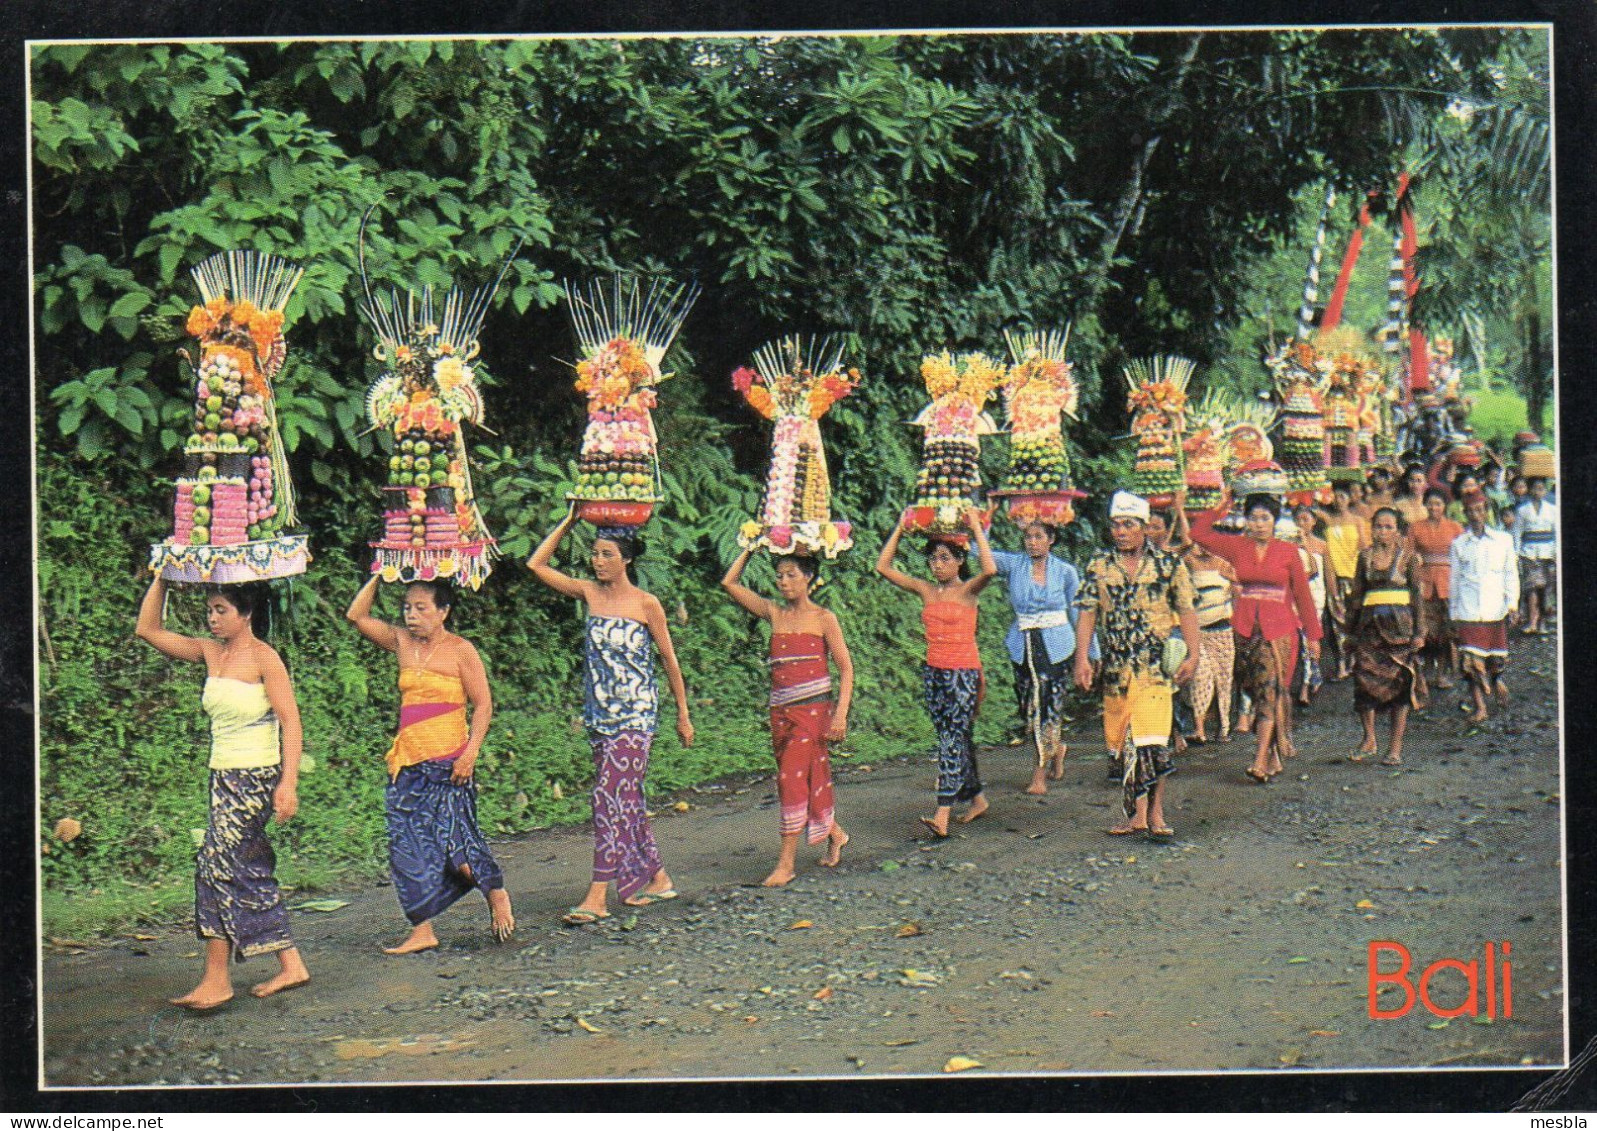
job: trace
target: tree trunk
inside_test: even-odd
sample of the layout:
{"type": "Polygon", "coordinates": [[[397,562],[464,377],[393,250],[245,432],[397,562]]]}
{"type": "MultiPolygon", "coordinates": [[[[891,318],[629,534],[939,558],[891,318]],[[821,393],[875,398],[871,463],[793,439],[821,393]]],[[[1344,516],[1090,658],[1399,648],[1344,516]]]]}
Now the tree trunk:
{"type": "Polygon", "coordinates": [[[1100,244],[1094,264],[1090,271],[1078,309],[1078,317],[1093,310],[1102,296],[1115,256],[1132,220],[1142,205],[1145,174],[1151,160],[1160,145],[1164,128],[1182,102],[1182,89],[1203,37],[1201,32],[1189,36],[1177,64],[1175,74],[1166,87],[1162,97],[1149,113],[1149,134],[1134,154],[1125,184],[1114,206],[1109,224],[1100,244]]]}
{"type": "Polygon", "coordinates": [[[1526,398],[1529,429],[1542,433],[1550,385],[1549,375],[1542,347],[1542,325],[1538,286],[1534,269],[1525,272],[1524,302],[1526,302],[1523,381],[1522,388],[1526,398]]]}

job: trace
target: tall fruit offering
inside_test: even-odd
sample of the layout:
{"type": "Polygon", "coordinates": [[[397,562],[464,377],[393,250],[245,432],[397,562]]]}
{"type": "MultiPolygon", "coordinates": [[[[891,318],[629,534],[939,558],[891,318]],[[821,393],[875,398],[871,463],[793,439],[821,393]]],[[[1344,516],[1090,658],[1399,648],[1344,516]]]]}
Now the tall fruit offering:
{"type": "Polygon", "coordinates": [[[1182,452],[1180,444],[1187,401],[1186,389],[1195,368],[1195,362],[1177,356],[1158,356],[1150,359],[1137,359],[1126,364],[1124,374],[1128,387],[1128,405],[1132,418],[1132,432],[1138,444],[1133,475],[1133,490],[1156,507],[1168,506],[1184,484],[1182,452]]]}
{"type": "Polygon", "coordinates": [[[646,284],[636,276],[617,274],[606,283],[594,281],[584,290],[567,283],[568,310],[582,358],[578,363],[576,388],[588,398],[588,418],[580,448],[577,481],[568,498],[577,502],[579,518],[600,526],[637,527],[647,522],[660,495],[658,440],[651,413],[656,404],[655,385],[673,375],[660,370],[665,355],[698,295],[698,287],[658,281],[646,284]]]}
{"type": "Polygon", "coordinates": [[[763,345],[754,353],[755,368],[741,367],[732,374],[733,385],[757,412],[774,423],[771,464],[758,517],[741,525],[738,542],[743,549],[767,549],[780,554],[796,553],[831,558],[852,546],[851,523],[833,520],[830,512],[831,486],[818,420],[838,401],[852,392],[861,378],[857,369],[843,369],[841,349],[831,337],[801,341],[795,334],[763,345]]]}
{"type": "Polygon", "coordinates": [[[950,542],[964,543],[970,537],[964,519],[966,510],[980,505],[980,437],[998,432],[997,425],[983,409],[1006,376],[1004,365],[976,351],[955,356],[947,351],[924,357],[920,371],[933,401],[910,423],[924,429],[923,459],[909,513],[908,527],[950,542]]]}
{"type": "Polygon", "coordinates": [[[151,547],[150,568],[172,583],[233,584],[303,574],[310,559],[306,536],[287,533],[296,521],[293,493],[278,427],[272,380],[284,364],[283,311],[303,269],[274,256],[236,250],[211,256],[191,270],[203,303],[191,309],[186,328],[199,342],[198,362],[183,351],[194,370],[193,416],[183,452],[183,472],[176,482],[173,535],[151,547]]]}
{"type": "Polygon", "coordinates": [[[1282,356],[1272,361],[1280,403],[1281,442],[1278,446],[1280,462],[1288,481],[1288,501],[1293,504],[1312,502],[1330,487],[1326,469],[1324,405],[1322,390],[1331,367],[1330,360],[1322,358],[1311,344],[1299,341],[1282,356]]]}

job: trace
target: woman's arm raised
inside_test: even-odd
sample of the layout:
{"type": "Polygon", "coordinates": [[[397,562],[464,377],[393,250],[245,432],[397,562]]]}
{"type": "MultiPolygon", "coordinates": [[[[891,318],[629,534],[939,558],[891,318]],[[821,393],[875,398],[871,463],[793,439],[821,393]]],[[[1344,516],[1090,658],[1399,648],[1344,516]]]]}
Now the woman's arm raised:
{"type": "Polygon", "coordinates": [[[974,507],[966,511],[966,521],[971,530],[977,548],[979,568],[977,573],[966,582],[966,592],[973,595],[979,594],[998,574],[998,568],[979,512],[974,507]]]}
{"type": "Polygon", "coordinates": [[[380,581],[379,576],[373,575],[358,592],[346,612],[346,618],[369,640],[388,651],[397,653],[399,648],[399,634],[394,626],[373,616],[372,611],[380,581]]]}
{"type": "Polygon", "coordinates": [[[164,580],[157,574],[142,600],[137,620],[136,635],[170,658],[188,662],[199,662],[205,658],[205,641],[167,630],[164,626],[164,604],[167,586],[164,580]]]}
{"type": "Polygon", "coordinates": [[[893,564],[904,529],[903,515],[899,523],[895,525],[880,553],[876,563],[876,571],[894,585],[921,596],[923,600],[927,598],[929,587],[923,582],[897,569],[893,564]]]}
{"type": "Polygon", "coordinates": [[[586,583],[571,577],[552,567],[549,563],[562,540],[577,520],[574,503],[567,514],[535,550],[526,565],[537,579],[564,595],[585,601],[587,595],[586,583]]]}
{"type": "Polygon", "coordinates": [[[770,601],[741,584],[741,576],[753,553],[753,550],[743,550],[733,562],[720,583],[735,602],[752,614],[768,622],[771,618],[772,606],[770,601]]]}

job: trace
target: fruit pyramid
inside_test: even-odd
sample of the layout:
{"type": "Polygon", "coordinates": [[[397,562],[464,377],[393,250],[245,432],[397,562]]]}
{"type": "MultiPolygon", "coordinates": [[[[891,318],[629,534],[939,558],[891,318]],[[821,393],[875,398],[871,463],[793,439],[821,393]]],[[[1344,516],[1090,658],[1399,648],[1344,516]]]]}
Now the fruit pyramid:
{"type": "Polygon", "coordinates": [[[1185,483],[1179,438],[1183,429],[1187,400],[1186,389],[1196,365],[1188,359],[1172,356],[1159,356],[1148,360],[1138,359],[1127,363],[1123,373],[1128,385],[1128,406],[1132,415],[1132,431],[1138,442],[1133,474],[1133,491],[1157,507],[1168,505],[1185,483]]]}
{"type": "Polygon", "coordinates": [[[818,421],[836,401],[851,393],[861,379],[857,369],[842,370],[840,348],[830,337],[802,342],[796,335],[768,343],[755,352],[755,368],[741,367],[732,374],[733,385],[758,412],[774,422],[771,463],[758,517],[740,526],[739,545],[745,549],[768,549],[778,553],[795,553],[832,558],[852,546],[850,522],[833,520],[830,513],[831,487],[818,421]]]}
{"type": "Polygon", "coordinates": [[[1184,461],[1184,478],[1187,491],[1186,506],[1188,510],[1208,510],[1219,503],[1224,486],[1223,469],[1224,455],[1222,437],[1226,421],[1227,400],[1218,390],[1210,389],[1200,405],[1187,415],[1185,421],[1189,430],[1182,442],[1184,461]]]}
{"type": "Polygon", "coordinates": [[[1011,439],[1009,467],[999,489],[989,494],[1004,498],[1009,518],[1020,526],[1039,521],[1058,526],[1074,521],[1074,502],[1085,494],[1073,488],[1068,450],[1061,415],[1074,419],[1080,392],[1067,357],[1068,328],[1063,334],[1051,331],[1005,336],[1013,359],[1003,386],[1011,439]]]}
{"type": "Polygon", "coordinates": [[[1005,366],[978,352],[964,353],[956,358],[947,351],[924,357],[920,371],[933,401],[910,423],[924,429],[922,466],[918,474],[910,510],[909,528],[957,542],[969,536],[964,516],[968,509],[980,506],[980,436],[996,433],[997,425],[983,409],[1005,377],[1005,366]]]}
{"type": "Polygon", "coordinates": [[[1274,361],[1280,408],[1281,441],[1278,446],[1279,462],[1287,477],[1289,502],[1310,501],[1329,486],[1325,463],[1324,405],[1319,387],[1323,379],[1322,372],[1331,368],[1330,361],[1321,358],[1311,343],[1301,341],[1295,343],[1283,357],[1274,361]]]}
{"type": "Polygon", "coordinates": [[[368,294],[363,310],[379,340],[375,356],[390,366],[368,387],[367,414],[373,426],[392,435],[393,447],[382,492],[384,521],[382,537],[369,543],[374,552],[371,570],[388,582],[447,579],[476,591],[490,574],[497,551],[475,501],[462,425],[483,423],[483,405],[477,384],[485,369],[475,361],[481,349],[477,337],[498,281],[471,294],[452,287],[439,310],[430,287],[381,303],[368,294]]]}
{"type": "Polygon", "coordinates": [[[578,516],[596,525],[634,527],[647,522],[656,503],[661,502],[657,436],[650,411],[658,404],[654,386],[672,375],[660,370],[665,354],[698,295],[698,287],[659,281],[647,285],[635,276],[617,274],[607,286],[595,280],[584,292],[567,283],[568,310],[583,359],[578,363],[576,388],[588,397],[588,419],[581,443],[576,484],[566,497],[578,503],[578,516]]]}
{"type": "Polygon", "coordinates": [[[1351,355],[1343,354],[1338,356],[1331,370],[1323,400],[1324,466],[1330,482],[1353,482],[1362,480],[1362,452],[1359,440],[1359,405],[1357,388],[1362,379],[1363,365],[1351,355]]]}
{"type": "Polygon", "coordinates": [[[199,341],[191,430],[185,442],[183,472],[176,482],[173,534],[151,548],[150,568],[171,582],[231,584],[303,574],[310,559],[306,536],[285,533],[296,521],[293,493],[278,427],[272,380],[284,364],[283,309],[303,273],[301,268],[271,255],[237,250],[214,254],[191,271],[203,301],[188,314],[187,331],[199,341]]]}

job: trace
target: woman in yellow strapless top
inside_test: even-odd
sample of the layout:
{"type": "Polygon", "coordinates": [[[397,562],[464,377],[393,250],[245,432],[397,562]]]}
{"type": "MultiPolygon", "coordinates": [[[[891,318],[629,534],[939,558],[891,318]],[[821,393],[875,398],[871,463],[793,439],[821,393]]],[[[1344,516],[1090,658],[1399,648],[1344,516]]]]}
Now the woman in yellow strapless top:
{"type": "Polygon", "coordinates": [[[256,585],[215,588],[207,594],[207,619],[213,639],[189,637],[164,628],[165,583],[158,575],[142,600],[136,634],[172,660],[206,663],[208,674],[201,702],[212,722],[208,827],[196,861],[196,932],[205,942],[205,969],[198,986],[172,1003],[200,1011],[212,1009],[233,998],[229,961],[275,952],[281,967],[276,975],[252,988],[255,997],[264,997],[305,984],[310,976],[290,934],[287,913],[275,877],[275,855],[265,832],[269,820],[288,821],[297,811],[297,781],[302,743],[300,722],[290,677],[278,653],[256,635],[253,621],[258,614],[264,622],[266,594],[256,585]]]}

